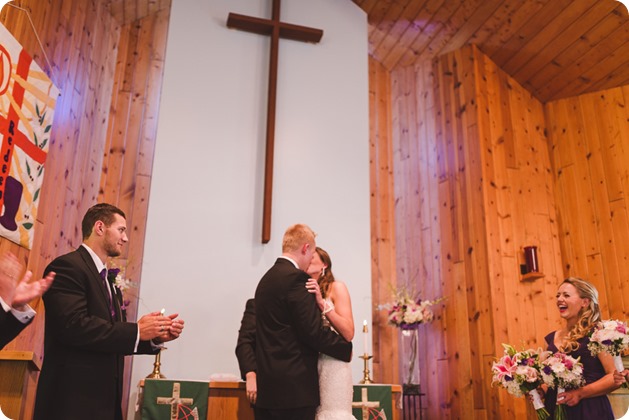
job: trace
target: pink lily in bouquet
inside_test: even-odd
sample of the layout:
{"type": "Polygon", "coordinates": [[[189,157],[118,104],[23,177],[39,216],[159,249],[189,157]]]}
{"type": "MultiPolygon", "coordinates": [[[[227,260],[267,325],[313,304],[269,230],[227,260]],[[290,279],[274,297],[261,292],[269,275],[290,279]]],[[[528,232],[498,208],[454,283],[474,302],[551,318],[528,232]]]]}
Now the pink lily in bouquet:
{"type": "Polygon", "coordinates": [[[506,389],[508,393],[517,397],[521,397],[527,394],[530,395],[539,420],[544,420],[549,418],[549,414],[544,405],[537,389],[543,383],[542,372],[542,363],[550,356],[551,352],[540,349],[536,350],[531,349],[522,351],[518,351],[511,345],[503,344],[504,350],[504,355],[498,360],[492,364],[492,385],[497,384],[506,389]]]}

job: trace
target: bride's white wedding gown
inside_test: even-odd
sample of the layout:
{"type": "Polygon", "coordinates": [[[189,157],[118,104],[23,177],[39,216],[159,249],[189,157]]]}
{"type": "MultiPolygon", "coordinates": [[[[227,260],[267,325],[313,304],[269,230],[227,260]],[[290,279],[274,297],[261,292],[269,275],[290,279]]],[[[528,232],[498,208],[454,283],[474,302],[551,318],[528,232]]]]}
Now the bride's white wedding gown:
{"type": "MultiPolygon", "coordinates": [[[[352,409],[353,389],[351,368],[350,364],[320,353],[318,363],[320,398],[320,405],[317,410],[316,420],[356,420],[352,413],[352,409]]],[[[333,306],[332,302],[328,299],[326,299],[328,307],[333,306]]]]}

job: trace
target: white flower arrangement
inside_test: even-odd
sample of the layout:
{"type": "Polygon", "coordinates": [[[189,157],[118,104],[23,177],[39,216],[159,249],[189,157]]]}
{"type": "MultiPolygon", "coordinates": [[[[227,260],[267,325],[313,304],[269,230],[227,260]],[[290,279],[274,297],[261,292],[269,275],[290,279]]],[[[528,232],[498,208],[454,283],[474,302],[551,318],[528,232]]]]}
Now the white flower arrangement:
{"type": "Polygon", "coordinates": [[[388,323],[395,326],[403,329],[408,328],[413,328],[420,324],[432,322],[434,318],[434,313],[430,307],[444,299],[442,297],[435,300],[423,300],[415,293],[410,292],[405,286],[395,292],[395,301],[381,305],[377,309],[384,309],[388,311],[388,323]]]}
{"type": "Polygon", "coordinates": [[[629,338],[627,326],[624,322],[617,320],[606,320],[598,323],[592,331],[590,337],[588,348],[594,357],[603,350],[613,356],[621,356],[629,347],[629,338]]]}
{"type": "MultiPolygon", "coordinates": [[[[589,338],[588,348],[593,356],[597,355],[601,352],[606,352],[613,357],[615,367],[618,372],[622,372],[624,368],[621,356],[629,347],[629,337],[627,324],[618,320],[606,320],[598,323],[591,332],[589,338]]],[[[626,382],[622,388],[627,388],[626,382]]]]}

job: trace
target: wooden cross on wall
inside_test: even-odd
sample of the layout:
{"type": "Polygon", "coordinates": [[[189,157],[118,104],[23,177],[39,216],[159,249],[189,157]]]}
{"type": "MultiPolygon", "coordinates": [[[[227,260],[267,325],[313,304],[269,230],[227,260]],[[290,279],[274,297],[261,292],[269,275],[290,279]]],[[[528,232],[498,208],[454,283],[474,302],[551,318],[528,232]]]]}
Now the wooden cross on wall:
{"type": "Polygon", "coordinates": [[[263,35],[271,36],[271,42],[269,72],[267,120],[266,135],[265,170],[262,234],[262,243],[268,243],[270,239],[272,198],[275,119],[279,46],[279,38],[314,43],[319,42],[323,34],[323,30],[291,24],[280,21],[280,0],[273,0],[272,7],[272,19],[264,19],[232,13],[228,14],[227,27],[263,35]]]}

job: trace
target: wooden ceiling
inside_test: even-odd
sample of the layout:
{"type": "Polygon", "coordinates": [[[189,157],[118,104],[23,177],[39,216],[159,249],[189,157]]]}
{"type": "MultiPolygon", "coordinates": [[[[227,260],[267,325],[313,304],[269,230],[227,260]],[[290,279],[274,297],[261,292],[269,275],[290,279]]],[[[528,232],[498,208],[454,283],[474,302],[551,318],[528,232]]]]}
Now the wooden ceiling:
{"type": "Polygon", "coordinates": [[[168,7],[169,8],[171,4],[171,0],[105,0],[105,2],[109,3],[109,8],[113,17],[122,25],[130,23],[163,9],[168,7]]]}
{"type": "MultiPolygon", "coordinates": [[[[467,44],[475,44],[498,65],[543,102],[629,84],[629,17],[626,7],[616,0],[351,0],[367,13],[369,28],[369,54],[390,70],[411,65],[460,48],[467,44]]],[[[112,15],[122,24],[129,23],[170,5],[171,0],[104,0],[109,2],[112,15]]]]}
{"type": "Polygon", "coordinates": [[[499,66],[543,102],[629,84],[629,17],[626,6],[615,0],[351,0],[367,13],[369,28],[369,54],[390,70],[406,66],[456,50],[467,44],[475,44],[499,66]]]}

